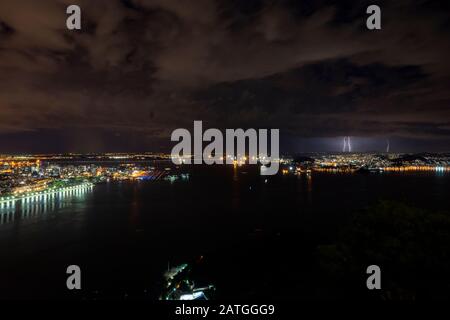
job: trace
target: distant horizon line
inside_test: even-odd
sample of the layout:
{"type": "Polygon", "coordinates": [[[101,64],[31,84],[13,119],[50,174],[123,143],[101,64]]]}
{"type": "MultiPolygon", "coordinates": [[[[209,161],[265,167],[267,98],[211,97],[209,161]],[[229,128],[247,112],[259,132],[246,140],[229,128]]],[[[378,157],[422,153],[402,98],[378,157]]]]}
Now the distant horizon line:
{"type": "MultiPolygon", "coordinates": [[[[170,156],[170,151],[159,152],[153,151],[134,151],[130,152],[122,151],[107,151],[105,152],[36,152],[32,153],[20,152],[0,152],[0,157],[7,156],[54,156],[97,155],[149,155],[155,156],[159,155],[170,156]]],[[[309,154],[378,154],[420,154],[424,153],[431,154],[443,154],[450,153],[450,149],[449,151],[388,151],[390,152],[382,151],[374,151],[376,150],[368,151],[337,151],[314,151],[292,152],[287,152],[280,154],[283,156],[291,156],[309,154]]]]}

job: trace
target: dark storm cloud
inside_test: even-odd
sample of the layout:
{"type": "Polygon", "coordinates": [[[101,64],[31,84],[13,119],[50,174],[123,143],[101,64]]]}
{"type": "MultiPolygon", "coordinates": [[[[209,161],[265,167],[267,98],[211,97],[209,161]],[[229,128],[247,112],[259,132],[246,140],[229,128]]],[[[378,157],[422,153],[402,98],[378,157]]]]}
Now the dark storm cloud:
{"type": "MultiPolygon", "coordinates": [[[[431,139],[443,141],[442,146],[450,139],[450,103],[449,26],[448,3],[433,1],[378,1],[382,8],[383,30],[374,32],[368,31],[365,27],[367,1],[313,1],[201,0],[189,2],[170,0],[80,0],[76,1],[56,0],[0,1],[0,131],[2,146],[9,149],[8,140],[20,145],[20,135],[28,141],[51,132],[67,143],[69,149],[75,144],[82,149],[87,131],[98,149],[113,149],[123,145],[120,140],[131,139],[134,145],[146,148],[154,145],[153,141],[165,141],[174,128],[192,125],[192,120],[204,120],[207,125],[222,127],[278,127],[283,131],[297,137],[333,137],[341,135],[368,136],[397,136],[412,139],[431,139]],[[82,9],[83,29],[80,33],[65,29],[66,5],[78,3],[82,9]]],[[[55,149],[64,149],[59,141],[55,149]]]]}

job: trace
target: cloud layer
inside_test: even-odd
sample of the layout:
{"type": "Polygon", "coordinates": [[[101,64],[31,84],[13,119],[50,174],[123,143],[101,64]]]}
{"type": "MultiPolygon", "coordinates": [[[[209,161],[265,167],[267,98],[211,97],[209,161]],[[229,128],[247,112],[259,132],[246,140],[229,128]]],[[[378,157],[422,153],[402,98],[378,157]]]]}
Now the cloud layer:
{"type": "Polygon", "coordinates": [[[292,137],[333,137],[344,135],[367,137],[399,137],[405,139],[432,140],[443,150],[450,139],[450,81],[449,4],[437,1],[379,1],[382,11],[382,31],[369,31],[365,27],[367,1],[274,1],[201,0],[189,2],[170,0],[76,0],[82,11],[82,31],[68,31],[65,26],[65,8],[74,1],[58,0],[0,1],[0,140],[6,152],[46,137],[49,147],[63,151],[101,149],[116,149],[128,140],[138,149],[154,147],[167,140],[172,130],[181,126],[191,126],[194,120],[204,120],[209,127],[277,127],[292,137]],[[86,142],[86,132],[92,143],[86,142]]]}

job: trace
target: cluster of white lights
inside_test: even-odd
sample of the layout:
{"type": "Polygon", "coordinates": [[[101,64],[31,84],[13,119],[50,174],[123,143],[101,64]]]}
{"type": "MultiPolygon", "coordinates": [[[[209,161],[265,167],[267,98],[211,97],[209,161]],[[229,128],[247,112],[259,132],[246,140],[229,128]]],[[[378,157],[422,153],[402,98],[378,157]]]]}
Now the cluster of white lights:
{"type": "Polygon", "coordinates": [[[39,192],[27,193],[23,195],[17,196],[13,196],[1,197],[0,199],[0,203],[1,205],[5,204],[7,205],[11,203],[12,204],[16,201],[21,200],[25,200],[34,198],[35,199],[42,196],[51,195],[58,193],[63,193],[69,191],[84,189],[90,188],[94,187],[92,183],[86,183],[78,185],[69,187],[60,188],[54,187],[53,187],[42,192],[39,192]]]}

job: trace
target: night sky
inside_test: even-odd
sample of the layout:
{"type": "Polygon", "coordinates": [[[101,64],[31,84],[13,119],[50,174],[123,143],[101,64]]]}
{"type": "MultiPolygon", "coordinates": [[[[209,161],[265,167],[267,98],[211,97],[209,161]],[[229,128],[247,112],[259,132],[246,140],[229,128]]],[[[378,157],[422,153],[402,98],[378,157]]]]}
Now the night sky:
{"type": "Polygon", "coordinates": [[[354,151],[383,151],[389,139],[392,151],[450,151],[450,1],[344,1],[180,0],[0,0],[0,153],[139,151],[170,151],[170,133],[178,127],[192,128],[194,120],[204,120],[204,127],[231,128],[279,128],[282,136],[282,152],[328,151],[342,150],[342,136],[352,136],[354,151]],[[77,3],[82,9],[82,31],[66,30],[66,6],[77,3]],[[377,3],[382,9],[382,30],[371,31],[366,28],[366,7],[377,3]]]}

